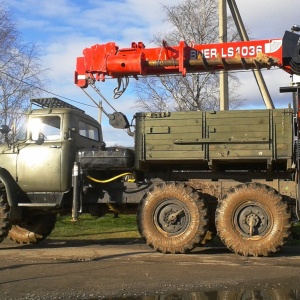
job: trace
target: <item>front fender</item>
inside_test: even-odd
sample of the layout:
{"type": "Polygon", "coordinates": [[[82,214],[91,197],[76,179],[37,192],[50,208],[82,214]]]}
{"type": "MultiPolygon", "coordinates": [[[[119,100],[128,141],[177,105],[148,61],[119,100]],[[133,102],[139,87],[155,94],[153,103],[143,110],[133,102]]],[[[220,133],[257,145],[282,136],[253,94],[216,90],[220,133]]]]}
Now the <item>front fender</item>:
{"type": "Polygon", "coordinates": [[[25,202],[30,202],[28,197],[26,193],[22,190],[18,184],[14,179],[10,173],[4,168],[0,167],[0,181],[4,184],[7,197],[7,200],[10,207],[10,219],[13,219],[20,218],[22,212],[22,208],[18,207],[18,203],[25,202]]]}

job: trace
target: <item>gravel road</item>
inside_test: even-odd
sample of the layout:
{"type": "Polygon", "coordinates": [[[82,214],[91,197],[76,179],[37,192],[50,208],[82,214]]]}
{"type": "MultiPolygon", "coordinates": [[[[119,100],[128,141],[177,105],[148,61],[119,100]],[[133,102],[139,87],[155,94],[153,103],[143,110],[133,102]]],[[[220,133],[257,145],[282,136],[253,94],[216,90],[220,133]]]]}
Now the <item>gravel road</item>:
{"type": "Polygon", "coordinates": [[[262,299],[300,299],[300,247],[286,247],[279,253],[274,256],[257,258],[251,257],[244,257],[231,253],[224,247],[208,247],[198,248],[188,254],[182,255],[162,254],[155,252],[139,239],[117,241],[72,241],[64,242],[52,240],[47,240],[38,245],[18,245],[6,239],[0,246],[1,259],[0,266],[0,299],[98,299],[120,297],[136,297],[140,299],[203,299],[207,300],[218,299],[261,299],[259,298],[242,298],[255,293],[271,293],[272,297],[262,299]],[[245,296],[236,297],[237,293],[245,296]],[[167,294],[173,294],[168,298],[167,294]]]}

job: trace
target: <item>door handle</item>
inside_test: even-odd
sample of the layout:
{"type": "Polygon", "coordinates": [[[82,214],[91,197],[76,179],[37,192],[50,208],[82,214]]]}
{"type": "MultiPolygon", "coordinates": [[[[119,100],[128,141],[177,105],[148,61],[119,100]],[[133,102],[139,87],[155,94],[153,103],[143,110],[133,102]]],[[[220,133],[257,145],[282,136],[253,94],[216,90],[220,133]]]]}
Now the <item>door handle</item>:
{"type": "Polygon", "coordinates": [[[53,145],[51,145],[50,148],[57,148],[57,149],[61,148],[61,146],[53,145]]]}

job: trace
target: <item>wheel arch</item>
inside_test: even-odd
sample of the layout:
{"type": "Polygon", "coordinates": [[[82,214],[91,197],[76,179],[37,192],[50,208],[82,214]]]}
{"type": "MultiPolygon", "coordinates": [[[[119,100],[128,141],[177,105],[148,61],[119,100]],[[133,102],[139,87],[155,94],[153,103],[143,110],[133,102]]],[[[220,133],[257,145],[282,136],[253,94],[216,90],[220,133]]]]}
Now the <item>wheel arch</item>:
{"type": "Polygon", "coordinates": [[[22,213],[22,208],[18,207],[18,203],[25,202],[30,202],[28,197],[26,193],[22,190],[18,184],[9,172],[4,168],[0,167],[0,181],[3,183],[5,192],[6,192],[7,201],[10,207],[10,217],[11,219],[20,218],[20,217],[22,213]]]}

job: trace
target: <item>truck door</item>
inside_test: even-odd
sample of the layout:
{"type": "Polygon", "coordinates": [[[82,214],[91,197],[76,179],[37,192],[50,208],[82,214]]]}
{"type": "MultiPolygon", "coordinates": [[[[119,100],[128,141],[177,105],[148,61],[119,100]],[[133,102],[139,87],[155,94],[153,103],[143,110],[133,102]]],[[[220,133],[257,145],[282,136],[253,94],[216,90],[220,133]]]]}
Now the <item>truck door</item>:
{"type": "Polygon", "coordinates": [[[28,139],[19,148],[19,153],[17,159],[17,179],[20,186],[25,192],[57,192],[61,191],[61,161],[62,135],[61,129],[62,125],[61,117],[56,115],[38,116],[31,116],[33,117],[29,120],[28,129],[28,139]]]}

